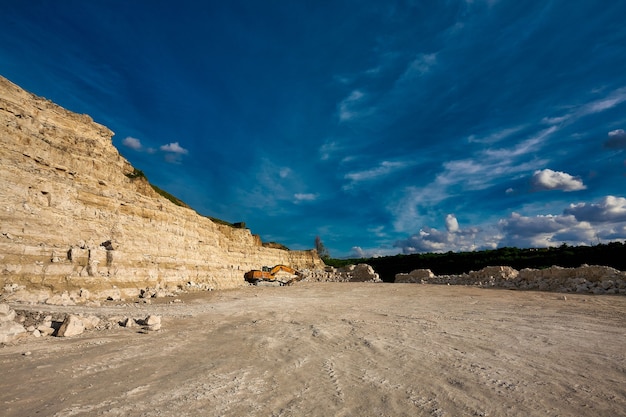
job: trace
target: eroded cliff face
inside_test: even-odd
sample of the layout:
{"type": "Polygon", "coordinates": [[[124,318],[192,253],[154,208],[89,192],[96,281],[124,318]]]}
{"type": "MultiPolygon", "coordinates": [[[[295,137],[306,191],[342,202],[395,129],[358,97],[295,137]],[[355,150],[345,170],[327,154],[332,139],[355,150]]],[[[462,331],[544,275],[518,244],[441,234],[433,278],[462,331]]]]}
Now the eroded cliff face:
{"type": "Polygon", "coordinates": [[[70,112],[45,99],[36,97],[0,76],[0,292],[18,291],[22,288],[40,292],[41,301],[52,294],[66,291],[76,297],[83,293],[93,297],[134,295],[142,288],[159,286],[172,288],[192,282],[216,289],[225,289],[246,285],[242,274],[265,265],[285,264],[298,269],[319,269],[325,266],[314,251],[290,251],[263,247],[251,231],[217,224],[190,209],[177,206],[157,194],[143,178],[128,178],[135,169],[118,153],[111,140],[113,133],[87,116],[70,112]]]}

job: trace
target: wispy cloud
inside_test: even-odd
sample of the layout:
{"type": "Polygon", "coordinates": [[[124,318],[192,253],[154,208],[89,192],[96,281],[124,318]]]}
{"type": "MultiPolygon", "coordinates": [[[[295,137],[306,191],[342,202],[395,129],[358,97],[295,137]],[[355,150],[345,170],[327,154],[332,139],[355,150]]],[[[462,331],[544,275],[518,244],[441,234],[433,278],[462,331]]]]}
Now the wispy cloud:
{"type": "Polygon", "coordinates": [[[351,172],[345,174],[344,178],[350,181],[348,184],[344,185],[344,189],[350,189],[359,183],[365,181],[373,181],[389,175],[395,172],[409,167],[414,165],[414,162],[408,161],[382,161],[379,165],[366,170],[351,172]]]}
{"type": "Polygon", "coordinates": [[[581,179],[564,172],[556,171],[550,169],[536,170],[532,177],[532,182],[535,190],[559,190],[567,192],[583,190],[586,188],[581,179]]]}
{"type": "Polygon", "coordinates": [[[590,101],[580,106],[573,107],[572,110],[563,115],[552,117],[545,117],[542,121],[547,124],[558,125],[573,123],[584,117],[611,109],[625,102],[626,102],[626,87],[622,87],[611,92],[607,95],[601,98],[590,101]]]}
{"type": "Polygon", "coordinates": [[[546,145],[546,139],[553,133],[557,131],[558,127],[551,127],[542,130],[522,141],[509,147],[479,149],[470,158],[447,161],[442,164],[442,171],[435,175],[433,181],[421,187],[411,186],[404,188],[403,197],[389,205],[388,209],[395,217],[394,226],[397,231],[406,231],[415,230],[422,221],[418,213],[434,206],[449,198],[455,193],[482,190],[506,180],[515,175],[523,175],[541,168],[548,163],[547,159],[535,157],[539,150],[546,145]]]}
{"type": "Polygon", "coordinates": [[[414,60],[410,62],[408,66],[402,75],[399,79],[399,82],[406,82],[425,75],[430,72],[433,67],[437,64],[437,53],[424,54],[420,53],[414,60]]]}
{"type": "Polygon", "coordinates": [[[510,128],[506,128],[487,135],[483,136],[470,135],[467,139],[469,143],[489,144],[493,144],[504,140],[523,130],[527,125],[523,125],[521,126],[517,126],[510,128]]]}
{"type": "Polygon", "coordinates": [[[294,194],[295,203],[308,202],[314,201],[318,198],[318,194],[310,193],[298,193],[294,194]]]}
{"type": "Polygon", "coordinates": [[[350,121],[370,114],[373,110],[365,106],[367,95],[360,90],[353,90],[348,96],[339,103],[338,108],[338,113],[340,122],[350,121]]]}

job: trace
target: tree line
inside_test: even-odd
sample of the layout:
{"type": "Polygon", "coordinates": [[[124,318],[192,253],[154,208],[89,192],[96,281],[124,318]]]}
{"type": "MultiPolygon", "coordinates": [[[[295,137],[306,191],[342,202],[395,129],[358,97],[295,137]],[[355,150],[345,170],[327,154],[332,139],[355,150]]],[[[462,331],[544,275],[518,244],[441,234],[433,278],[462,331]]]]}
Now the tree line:
{"type": "Polygon", "coordinates": [[[327,265],[338,267],[350,264],[365,263],[371,265],[384,282],[393,282],[397,273],[408,273],[415,269],[430,269],[435,275],[456,275],[479,270],[487,266],[509,266],[518,270],[526,268],[542,269],[554,266],[573,268],[584,264],[609,266],[626,272],[626,244],[621,242],[612,242],[590,246],[569,246],[565,244],[558,247],[544,248],[523,248],[507,247],[491,250],[468,252],[427,253],[370,258],[348,259],[334,259],[327,257],[325,261],[327,265]]]}

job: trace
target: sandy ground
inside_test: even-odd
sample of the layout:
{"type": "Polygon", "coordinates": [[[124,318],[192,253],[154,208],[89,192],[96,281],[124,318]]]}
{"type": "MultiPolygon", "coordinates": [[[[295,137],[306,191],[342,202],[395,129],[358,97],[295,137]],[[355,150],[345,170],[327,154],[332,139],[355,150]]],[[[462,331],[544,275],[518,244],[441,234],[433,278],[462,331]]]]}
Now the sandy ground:
{"type": "Polygon", "coordinates": [[[151,313],[163,316],[163,330],[144,334],[136,328],[91,331],[73,338],[32,338],[0,349],[0,416],[485,416],[626,416],[626,297],[568,295],[565,301],[562,294],[409,284],[300,284],[292,287],[258,288],[184,295],[181,303],[135,304],[95,307],[30,307],[42,311],[69,311],[141,318],[151,313]]]}

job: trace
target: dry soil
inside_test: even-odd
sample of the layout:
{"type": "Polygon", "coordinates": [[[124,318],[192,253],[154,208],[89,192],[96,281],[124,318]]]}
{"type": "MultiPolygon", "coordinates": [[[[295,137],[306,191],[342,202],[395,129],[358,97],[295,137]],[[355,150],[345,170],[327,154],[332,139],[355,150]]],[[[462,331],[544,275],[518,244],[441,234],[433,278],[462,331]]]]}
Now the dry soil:
{"type": "Polygon", "coordinates": [[[73,338],[28,338],[0,349],[0,415],[6,416],[469,416],[626,416],[626,297],[567,295],[560,294],[412,284],[302,283],[291,287],[245,289],[181,295],[177,304],[163,298],[149,305],[132,303],[94,307],[29,306],[30,310],[96,314],[102,317],[143,317],[150,314],[162,315],[162,331],[143,333],[137,327],[90,331],[73,338]]]}

